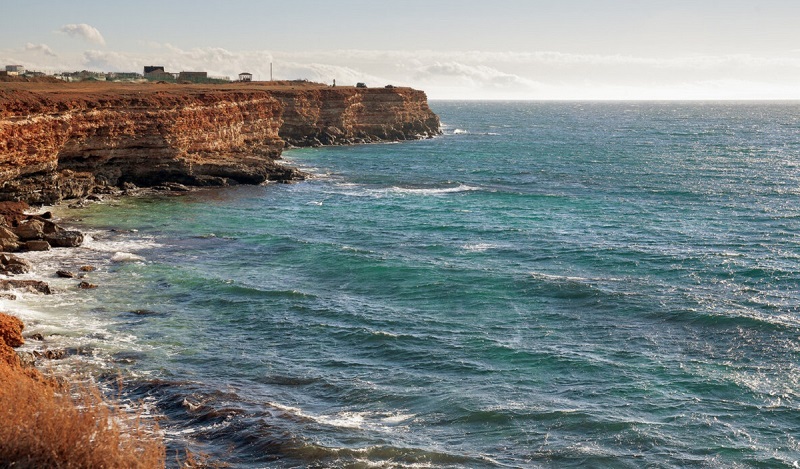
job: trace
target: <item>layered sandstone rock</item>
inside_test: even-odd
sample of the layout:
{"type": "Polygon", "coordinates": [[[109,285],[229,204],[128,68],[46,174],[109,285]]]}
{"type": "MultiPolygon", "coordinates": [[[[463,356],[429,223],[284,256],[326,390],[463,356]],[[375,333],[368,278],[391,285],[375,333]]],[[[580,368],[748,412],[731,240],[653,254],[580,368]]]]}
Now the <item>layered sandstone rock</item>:
{"type": "Polygon", "coordinates": [[[0,83],[0,200],[21,200],[37,204],[82,197],[103,187],[121,187],[128,183],[143,186],[177,183],[192,185],[256,184],[269,180],[286,181],[302,177],[299,172],[276,162],[285,145],[344,144],[429,137],[439,132],[439,119],[428,107],[424,93],[406,88],[379,89],[335,88],[312,84],[237,84],[214,86],[189,86],[146,84],[64,84],[0,83]]]}
{"type": "Polygon", "coordinates": [[[429,108],[424,92],[407,88],[395,88],[367,89],[326,87],[328,88],[276,91],[272,94],[283,103],[283,124],[280,129],[280,135],[289,145],[300,146],[364,143],[387,141],[410,140],[431,137],[440,133],[439,119],[429,108]]]}

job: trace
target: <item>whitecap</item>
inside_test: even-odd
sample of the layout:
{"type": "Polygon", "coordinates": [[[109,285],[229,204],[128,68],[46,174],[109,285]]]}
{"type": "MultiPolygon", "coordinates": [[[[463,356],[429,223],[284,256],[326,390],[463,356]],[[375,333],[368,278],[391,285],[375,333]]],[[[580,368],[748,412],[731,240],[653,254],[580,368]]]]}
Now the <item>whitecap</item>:
{"type": "Polygon", "coordinates": [[[413,419],[417,415],[398,412],[368,412],[346,411],[330,415],[312,415],[303,411],[296,407],[287,406],[272,402],[266,402],[269,406],[297,417],[310,420],[322,424],[342,428],[369,428],[373,430],[378,430],[391,431],[392,427],[396,427],[413,419]]]}
{"type": "Polygon", "coordinates": [[[543,273],[537,272],[530,272],[531,277],[541,280],[551,281],[555,281],[580,282],[588,282],[592,280],[584,277],[572,276],[566,276],[550,274],[543,273]]]}
{"type": "Polygon", "coordinates": [[[464,134],[468,134],[469,132],[466,130],[458,128],[456,128],[453,132],[454,135],[464,134]]]}
{"type": "Polygon", "coordinates": [[[462,184],[455,187],[437,188],[416,188],[392,187],[391,190],[396,193],[430,195],[434,195],[454,193],[481,190],[477,187],[462,184]]]}
{"type": "MultiPolygon", "coordinates": [[[[386,188],[375,189],[349,190],[343,190],[340,194],[353,197],[367,197],[380,198],[397,194],[406,195],[414,195],[435,196],[456,193],[482,190],[478,187],[461,184],[457,186],[451,187],[406,187],[394,186],[386,188]]],[[[349,189],[353,186],[341,186],[349,189]]]]}
{"type": "Polygon", "coordinates": [[[495,244],[489,243],[475,243],[473,244],[466,244],[460,247],[464,250],[470,252],[482,252],[499,247],[495,244]]]}
{"type": "Polygon", "coordinates": [[[122,238],[110,239],[108,233],[100,232],[88,232],[85,236],[82,247],[89,250],[101,252],[129,252],[160,247],[161,245],[151,238],[144,238],[140,237],[130,238],[122,238]]]}
{"type": "Polygon", "coordinates": [[[529,275],[535,279],[553,282],[573,282],[578,283],[601,282],[620,282],[626,280],[622,278],[610,277],[586,277],[550,274],[539,272],[530,272],[529,275]]]}
{"type": "Polygon", "coordinates": [[[116,252],[111,258],[112,262],[120,263],[127,262],[136,262],[143,261],[146,259],[143,257],[135,254],[124,252],[116,252]]]}

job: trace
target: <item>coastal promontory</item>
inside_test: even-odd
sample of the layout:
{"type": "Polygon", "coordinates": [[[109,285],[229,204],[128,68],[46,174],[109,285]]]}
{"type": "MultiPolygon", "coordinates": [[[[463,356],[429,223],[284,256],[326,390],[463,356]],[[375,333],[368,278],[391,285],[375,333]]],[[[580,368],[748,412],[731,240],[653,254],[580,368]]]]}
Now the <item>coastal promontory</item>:
{"type": "Polygon", "coordinates": [[[424,92],[404,87],[369,88],[337,87],[305,82],[259,82],[216,85],[181,85],[161,83],[44,83],[0,82],[0,200],[19,200],[34,204],[52,203],[126,185],[151,186],[175,183],[198,186],[262,183],[269,180],[286,181],[302,178],[302,173],[277,161],[285,147],[367,143],[425,138],[439,133],[439,118],[430,110],[424,92]]]}

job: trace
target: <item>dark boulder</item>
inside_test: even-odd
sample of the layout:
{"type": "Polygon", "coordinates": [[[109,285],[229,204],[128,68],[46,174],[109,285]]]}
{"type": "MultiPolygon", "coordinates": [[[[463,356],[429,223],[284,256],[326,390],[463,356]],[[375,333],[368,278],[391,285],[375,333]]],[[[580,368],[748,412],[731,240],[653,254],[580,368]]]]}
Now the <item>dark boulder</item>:
{"type": "Polygon", "coordinates": [[[45,224],[43,221],[36,219],[31,219],[21,223],[17,226],[12,228],[12,230],[21,241],[25,241],[42,239],[44,235],[45,224]]]}
{"type": "Polygon", "coordinates": [[[52,294],[52,291],[47,283],[35,280],[14,280],[0,279],[0,291],[7,291],[15,289],[26,291],[31,293],[52,294]]]}
{"type": "Polygon", "coordinates": [[[46,251],[50,250],[51,246],[49,242],[44,240],[31,240],[25,242],[22,247],[27,251],[46,251]]]}
{"type": "Polygon", "coordinates": [[[5,254],[0,254],[0,272],[7,274],[12,274],[12,275],[28,273],[33,269],[33,265],[25,259],[13,255],[5,254]]]}
{"type": "Polygon", "coordinates": [[[44,238],[52,247],[78,247],[83,243],[84,237],[81,232],[72,230],[62,230],[52,233],[46,234],[44,238]]]}

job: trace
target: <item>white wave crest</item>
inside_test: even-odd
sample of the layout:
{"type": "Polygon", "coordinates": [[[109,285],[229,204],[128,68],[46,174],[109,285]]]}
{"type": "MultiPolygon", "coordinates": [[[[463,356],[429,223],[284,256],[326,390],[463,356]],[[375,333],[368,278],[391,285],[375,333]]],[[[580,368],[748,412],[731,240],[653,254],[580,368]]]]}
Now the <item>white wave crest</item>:
{"type": "Polygon", "coordinates": [[[498,245],[490,243],[475,243],[473,244],[466,244],[460,247],[464,250],[470,252],[483,252],[498,247],[498,245]]]}
{"type": "Polygon", "coordinates": [[[125,237],[109,236],[109,232],[90,232],[85,235],[83,247],[92,251],[117,253],[118,252],[133,252],[145,249],[150,249],[162,246],[152,238],[134,237],[125,237]]]}
{"type": "Polygon", "coordinates": [[[131,262],[138,262],[143,261],[146,259],[143,257],[135,254],[124,252],[117,252],[111,257],[111,261],[116,263],[131,262]]]}
{"type": "Polygon", "coordinates": [[[386,188],[374,189],[365,188],[358,190],[353,190],[357,185],[341,185],[338,187],[347,189],[338,193],[342,195],[354,197],[366,197],[379,198],[396,195],[412,195],[435,196],[464,192],[481,190],[481,188],[462,184],[452,187],[404,187],[394,186],[386,188]]]}
{"type": "Polygon", "coordinates": [[[392,192],[406,194],[434,195],[481,190],[477,187],[462,184],[458,185],[460,186],[443,188],[415,188],[393,187],[390,189],[392,192]]]}
{"type": "Polygon", "coordinates": [[[399,426],[413,419],[416,415],[397,412],[393,413],[375,412],[341,412],[331,415],[312,415],[307,413],[296,407],[287,406],[272,402],[266,403],[274,408],[292,415],[326,425],[342,428],[368,428],[374,430],[382,430],[387,431],[394,427],[399,426]]]}

